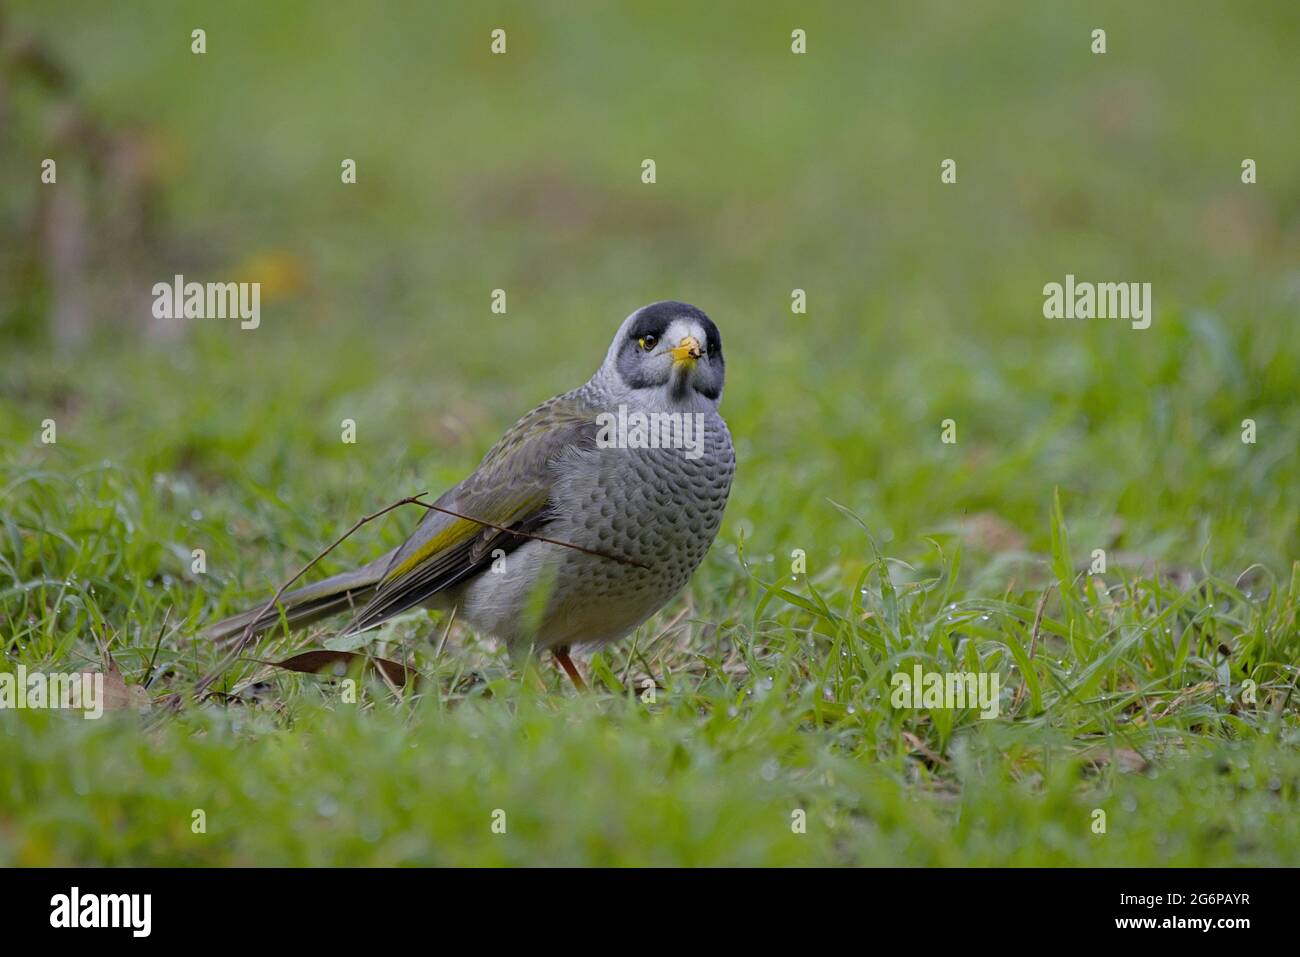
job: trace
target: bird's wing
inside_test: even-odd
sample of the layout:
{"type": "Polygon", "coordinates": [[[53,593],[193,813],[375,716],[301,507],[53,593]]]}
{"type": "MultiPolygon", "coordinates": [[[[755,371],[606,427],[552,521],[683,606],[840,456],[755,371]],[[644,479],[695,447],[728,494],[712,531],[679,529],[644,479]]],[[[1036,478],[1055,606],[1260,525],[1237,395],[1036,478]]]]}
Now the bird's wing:
{"type": "Polygon", "coordinates": [[[534,532],[549,520],[548,508],[554,476],[553,464],[563,455],[595,447],[598,410],[572,393],[551,399],[525,415],[491,449],[474,472],[434,503],[467,518],[429,510],[407,542],[397,551],[367,604],[348,630],[360,631],[424,602],[430,596],[479,572],[490,563],[493,550],[511,551],[528,539],[470,520],[475,518],[507,530],[534,532]]]}

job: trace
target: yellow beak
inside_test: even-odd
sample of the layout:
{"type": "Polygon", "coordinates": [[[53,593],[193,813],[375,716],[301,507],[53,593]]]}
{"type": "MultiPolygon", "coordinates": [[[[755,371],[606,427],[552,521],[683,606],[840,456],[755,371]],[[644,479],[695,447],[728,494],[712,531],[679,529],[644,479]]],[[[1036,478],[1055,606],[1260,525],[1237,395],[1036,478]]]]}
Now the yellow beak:
{"type": "Polygon", "coordinates": [[[675,364],[688,364],[693,365],[695,361],[703,355],[703,350],[698,340],[693,336],[688,335],[674,348],[667,350],[673,359],[675,364]]]}

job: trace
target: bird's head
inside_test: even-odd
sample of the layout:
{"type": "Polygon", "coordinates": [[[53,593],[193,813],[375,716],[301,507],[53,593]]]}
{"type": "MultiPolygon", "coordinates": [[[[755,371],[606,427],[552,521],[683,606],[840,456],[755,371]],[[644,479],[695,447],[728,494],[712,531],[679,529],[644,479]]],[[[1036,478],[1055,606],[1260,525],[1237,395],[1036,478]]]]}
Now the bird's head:
{"type": "Polygon", "coordinates": [[[680,405],[700,397],[715,405],[720,401],[724,380],[724,362],[720,333],[712,320],[698,308],[679,301],[663,301],[648,305],[636,311],[623,322],[609,350],[602,373],[613,374],[622,388],[640,393],[645,389],[657,393],[647,405],[680,405]]]}

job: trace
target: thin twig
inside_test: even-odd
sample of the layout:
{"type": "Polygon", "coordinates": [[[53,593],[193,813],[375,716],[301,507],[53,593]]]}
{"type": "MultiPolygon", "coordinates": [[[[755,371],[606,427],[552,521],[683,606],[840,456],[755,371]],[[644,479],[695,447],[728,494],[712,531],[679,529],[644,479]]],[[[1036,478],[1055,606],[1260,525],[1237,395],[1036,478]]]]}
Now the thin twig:
{"type": "Polygon", "coordinates": [[[904,731],[901,736],[910,747],[923,755],[932,766],[937,765],[947,767],[950,762],[927,746],[918,736],[910,732],[904,731]]]}
{"type": "Polygon", "coordinates": [[[287,589],[339,545],[361,527],[379,517],[404,505],[418,503],[418,499],[428,492],[422,492],[417,495],[404,498],[359,520],[327,547],[316,555],[293,576],[282,584],[263,607],[252,617],[236,644],[219,665],[196,685],[194,697],[199,698],[238,658],[241,653],[253,640],[256,627],[261,618],[276,605],[287,589]]]}
{"type": "Polygon", "coordinates": [[[623,556],[588,548],[574,544],[498,525],[440,506],[420,501],[414,501],[414,504],[464,520],[476,523],[503,533],[535,540],[576,550],[590,555],[649,570],[649,566],[623,556]]]}

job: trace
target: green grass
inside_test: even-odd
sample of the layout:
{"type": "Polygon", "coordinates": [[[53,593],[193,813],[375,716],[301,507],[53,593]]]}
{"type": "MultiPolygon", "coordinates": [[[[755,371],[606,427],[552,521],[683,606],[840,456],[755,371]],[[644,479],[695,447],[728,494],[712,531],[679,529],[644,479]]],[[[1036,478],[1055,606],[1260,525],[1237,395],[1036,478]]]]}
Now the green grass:
{"type": "MultiPolygon", "coordinates": [[[[68,671],[100,662],[100,647],[154,699],[188,691],[220,655],[193,637],[204,623],[260,600],[358,518],[410,493],[452,485],[522,411],[589,376],[624,314],[658,297],[693,300],[720,323],[729,362],[723,410],[738,445],[738,474],[721,535],[688,590],[630,639],[585,662],[594,689],[580,696],[548,662],[521,673],[490,643],[456,625],[438,656],[445,620],[421,611],[378,631],[366,650],[413,665],[423,677],[401,696],[364,674],[355,704],[338,682],[239,663],[207,703],[88,721],[53,712],[0,713],[0,864],[1292,864],[1300,862],[1300,562],[1300,342],[1300,127],[1286,121],[1300,77],[1300,20],[1291,4],[1189,4],[1195,15],[1103,3],[1087,13],[1028,4],[801,6],[643,12],[508,5],[380,21],[293,3],[192,10],[167,2],[133,18],[106,18],[73,4],[19,5],[9,19],[47,37],[78,67],[84,98],[106,122],[146,123],[165,153],[164,243],[148,274],[221,278],[268,254],[304,276],[263,305],[262,329],[210,322],[163,343],[109,330],[69,353],[42,335],[45,293],[6,284],[0,330],[0,667],[68,671]],[[1041,289],[1065,276],[1153,282],[1154,326],[1044,320],[1041,289]],[[893,708],[890,676],[919,662],[928,670],[997,671],[1002,714],[893,708]],[[200,21],[210,32],[207,58],[190,56],[186,37],[200,21]],[[488,30],[510,29],[508,57],[487,55],[488,30]],[[809,30],[809,56],[787,53],[791,26],[809,30]],[[337,183],[341,156],[358,158],[358,185],[337,183]],[[1108,28],[1110,53],[1086,52],[1094,25],[1108,28]],[[939,185],[939,160],[958,159],[958,185],[939,185]],[[1258,185],[1239,183],[1242,157],[1260,162],[1258,185]],[[495,287],[509,290],[508,316],[487,312],[495,287]],[[790,315],[791,289],[808,290],[809,315],[790,315]],[[638,182],[645,156],[657,158],[659,183],[638,182]],[[341,419],[357,421],[357,444],[339,441],[341,419]],[[58,423],[56,445],[38,439],[45,418],[58,423]],[[957,444],[939,441],[946,418],[957,421],[957,444]]],[[[0,145],[5,245],[29,243],[30,172],[50,148],[36,122],[0,145]]],[[[419,516],[407,509],[366,527],[321,563],[331,573],[397,544],[419,516]]],[[[262,642],[263,662],[331,639],[319,628],[262,642]]],[[[18,88],[28,120],[51,106],[18,88]]]]}

